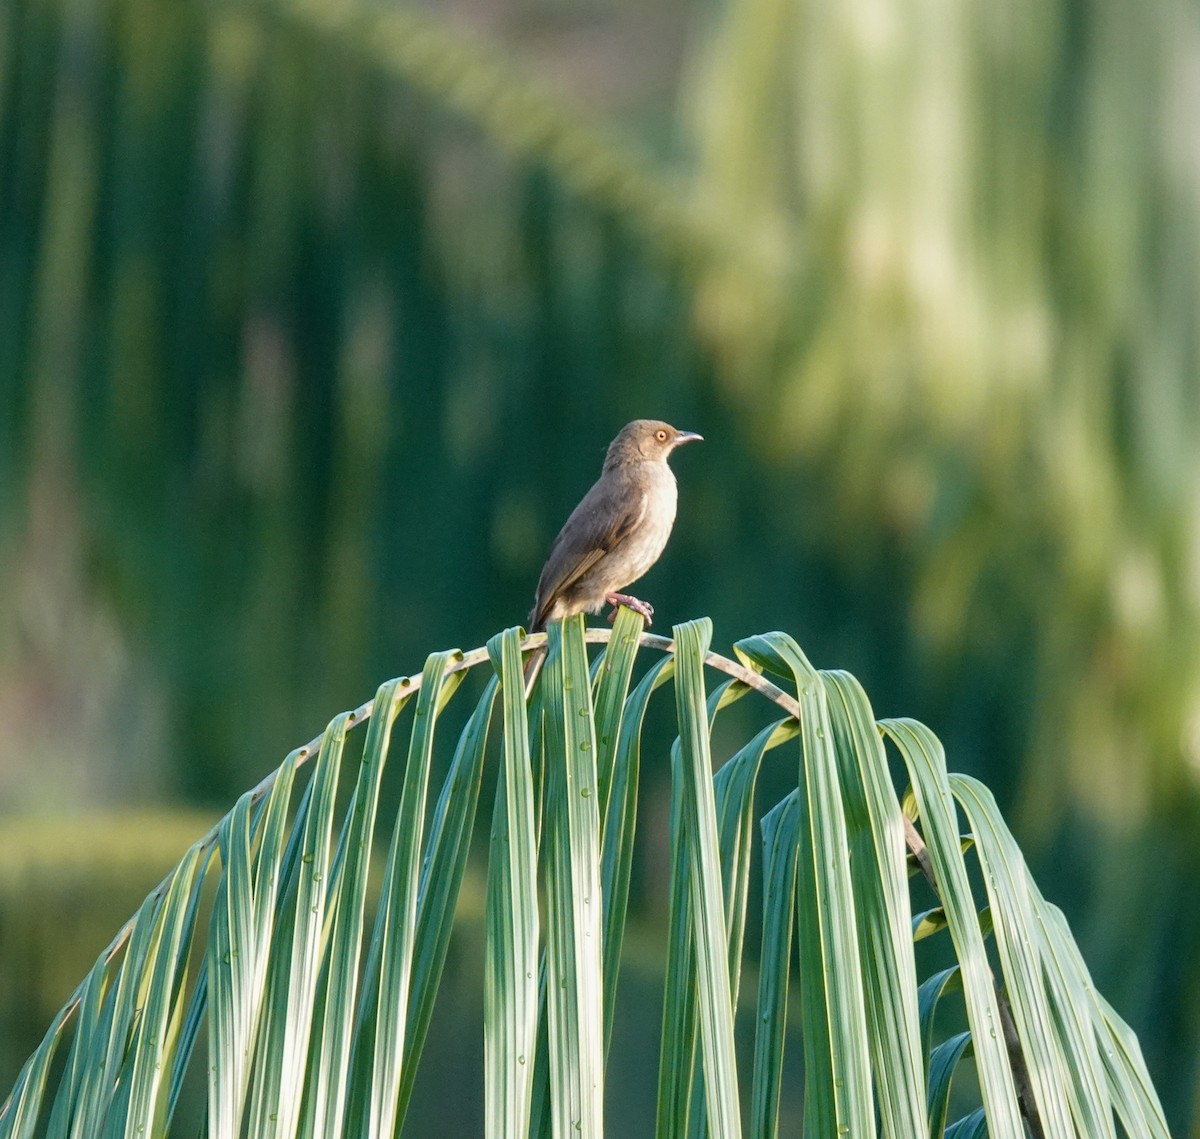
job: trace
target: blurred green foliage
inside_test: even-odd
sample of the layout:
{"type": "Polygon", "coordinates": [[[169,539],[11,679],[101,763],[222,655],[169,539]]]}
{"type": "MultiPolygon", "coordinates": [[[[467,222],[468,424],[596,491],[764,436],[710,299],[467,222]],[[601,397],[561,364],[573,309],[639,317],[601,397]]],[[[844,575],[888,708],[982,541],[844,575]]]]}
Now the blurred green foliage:
{"type": "Polygon", "coordinates": [[[196,811],[102,813],[69,820],[0,819],[0,1001],[0,1066],[7,1091],[29,1052],[29,1041],[39,1041],[60,1007],[62,994],[70,994],[111,940],[123,918],[138,908],[146,895],[177,862],[182,852],[214,823],[212,814],[196,811]]]}
{"type": "MultiPolygon", "coordinates": [[[[147,0],[8,0],[0,20],[0,810],[46,810],[169,798],[222,807],[329,717],[444,644],[471,645],[526,614],[543,552],[623,421],[647,413],[702,431],[709,442],[679,465],[682,514],[669,552],[644,586],[666,622],[712,612],[719,643],[769,625],[794,631],[815,662],[857,672],[881,711],[918,714],[946,740],[951,763],[993,786],[1047,890],[1067,910],[1098,981],[1137,1030],[1177,1130],[1200,1113],[1200,810],[1198,353],[1200,170],[1193,120],[1197,14],[1178,0],[1019,0],[1002,8],[908,0],[758,0],[672,12],[691,23],[673,124],[653,97],[601,126],[515,54],[414,9],[334,1],[152,4],[147,0]]],[[[599,9],[533,6],[519,23],[596,20],[599,9]]]]}

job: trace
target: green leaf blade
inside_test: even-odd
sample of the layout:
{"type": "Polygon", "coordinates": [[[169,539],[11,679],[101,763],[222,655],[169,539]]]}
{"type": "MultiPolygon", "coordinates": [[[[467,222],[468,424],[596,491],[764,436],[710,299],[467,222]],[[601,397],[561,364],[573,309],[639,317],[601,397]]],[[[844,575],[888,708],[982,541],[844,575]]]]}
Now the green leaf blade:
{"type": "Polygon", "coordinates": [[[923,1053],[921,1047],[911,909],[907,883],[903,818],[871,707],[859,683],[846,672],[822,673],[840,776],[840,787],[846,812],[853,889],[864,978],[870,1040],[883,1133],[893,1138],[929,1132],[923,1087],[923,1053]]]}
{"type": "Polygon", "coordinates": [[[485,1043],[485,1134],[496,1139],[524,1139],[528,1132],[532,1101],[532,1074],[538,1024],[539,921],[537,883],[537,839],[534,818],[534,797],[519,629],[510,629],[488,643],[493,666],[500,677],[504,711],[504,762],[498,785],[492,834],[486,906],[485,1043]]]}
{"type": "Polygon", "coordinates": [[[410,987],[415,948],[426,799],[437,719],[443,705],[461,681],[461,673],[448,674],[448,668],[461,654],[450,651],[431,654],[423,670],[405,768],[400,803],[393,831],[376,930],[380,940],[378,993],[368,1134],[374,1139],[388,1139],[395,1131],[399,1110],[399,1093],[409,1009],[410,987]]]}
{"type": "Polygon", "coordinates": [[[677,666],[676,696],[681,755],[682,801],[689,860],[701,1043],[704,1063],[707,1114],[712,1133],[734,1139],[742,1134],[736,1056],[734,1048],[732,996],[728,971],[729,952],[715,804],[703,664],[711,637],[711,621],[702,620],[674,627],[677,666]]]}
{"type": "Polygon", "coordinates": [[[896,744],[909,771],[953,944],[958,957],[988,1126],[994,1139],[1023,1139],[1024,1132],[1014,1081],[1000,1027],[1001,1022],[989,963],[967,875],[941,744],[928,728],[912,720],[884,720],[879,724],[896,744]]]}
{"type": "Polygon", "coordinates": [[[740,657],[794,679],[801,715],[801,760],[799,776],[802,817],[798,898],[806,1061],[805,1124],[816,1133],[869,1136],[875,1133],[865,1000],[847,829],[825,685],[791,638],[778,632],[740,641],[736,647],[740,657]]]}
{"type": "Polygon", "coordinates": [[[251,1131],[264,1139],[289,1139],[296,1134],[301,1106],[297,1089],[302,1087],[315,1008],[325,909],[334,800],[350,714],[345,712],[333,720],[324,733],[312,778],[296,819],[283,862],[280,901],[284,911],[273,932],[262,1042],[257,1058],[258,1066],[251,1106],[251,1131]]]}
{"type": "Polygon", "coordinates": [[[974,778],[955,774],[949,777],[949,787],[964,810],[975,839],[975,849],[981,864],[1004,981],[1042,1124],[1049,1136],[1071,1137],[1075,1130],[1073,1114],[1083,1133],[1095,1139],[1115,1139],[1111,1108],[1101,1102],[1103,1082],[1094,1048],[1089,1051],[1074,1051],[1066,1038],[1055,1029],[1042,971],[1042,934],[1031,908],[1025,864],[990,792],[974,778]]]}
{"type": "Polygon", "coordinates": [[[548,756],[561,757],[562,767],[551,773],[547,799],[548,857],[546,877],[548,930],[546,982],[552,1115],[555,1134],[601,1139],[603,1135],[603,974],[601,965],[603,905],[600,865],[600,828],[596,750],[589,670],[581,617],[550,623],[549,650],[543,678],[548,756]]]}
{"type": "Polygon", "coordinates": [[[763,919],[749,1135],[754,1139],[773,1139],[778,1133],[778,1117],[781,1094],[787,1008],[788,970],[792,947],[801,815],[798,788],[774,807],[762,820],[763,863],[763,919]]]}

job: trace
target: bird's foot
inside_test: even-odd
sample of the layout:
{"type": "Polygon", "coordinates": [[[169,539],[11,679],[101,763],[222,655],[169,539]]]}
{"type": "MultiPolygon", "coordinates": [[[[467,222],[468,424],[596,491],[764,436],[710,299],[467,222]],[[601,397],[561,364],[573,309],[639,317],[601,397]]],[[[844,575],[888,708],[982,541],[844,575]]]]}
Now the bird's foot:
{"type": "Polygon", "coordinates": [[[651,605],[632,596],[620,593],[611,592],[605,595],[605,600],[614,607],[608,618],[610,625],[615,619],[618,607],[623,606],[629,608],[643,617],[647,626],[651,626],[654,611],[651,605]]]}

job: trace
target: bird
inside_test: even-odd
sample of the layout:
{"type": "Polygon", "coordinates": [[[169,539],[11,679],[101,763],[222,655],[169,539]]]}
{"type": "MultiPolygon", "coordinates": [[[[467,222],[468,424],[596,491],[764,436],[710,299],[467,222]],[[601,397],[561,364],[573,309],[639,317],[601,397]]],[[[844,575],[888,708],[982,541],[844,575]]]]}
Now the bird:
{"type": "Polygon", "coordinates": [[[574,509],[552,545],[538,583],[535,604],[529,618],[531,633],[543,630],[548,622],[585,612],[598,613],[606,602],[614,606],[610,622],[621,604],[636,611],[650,624],[654,613],[650,605],[620,591],[642,577],[660,557],[672,531],[677,507],[677,483],[667,461],[678,446],[703,440],[697,432],[679,430],[660,420],[638,419],[625,425],[609,446],[600,477],[574,509]]]}

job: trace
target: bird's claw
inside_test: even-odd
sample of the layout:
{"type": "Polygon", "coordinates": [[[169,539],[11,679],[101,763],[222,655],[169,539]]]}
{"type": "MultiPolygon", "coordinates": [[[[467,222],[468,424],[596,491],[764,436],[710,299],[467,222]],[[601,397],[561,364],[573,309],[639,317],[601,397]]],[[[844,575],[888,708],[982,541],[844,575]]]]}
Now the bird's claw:
{"type": "Polygon", "coordinates": [[[610,624],[614,621],[619,607],[623,606],[632,610],[642,616],[647,627],[652,624],[654,609],[650,604],[630,595],[618,593],[610,593],[606,595],[605,600],[614,607],[607,619],[610,624]]]}

